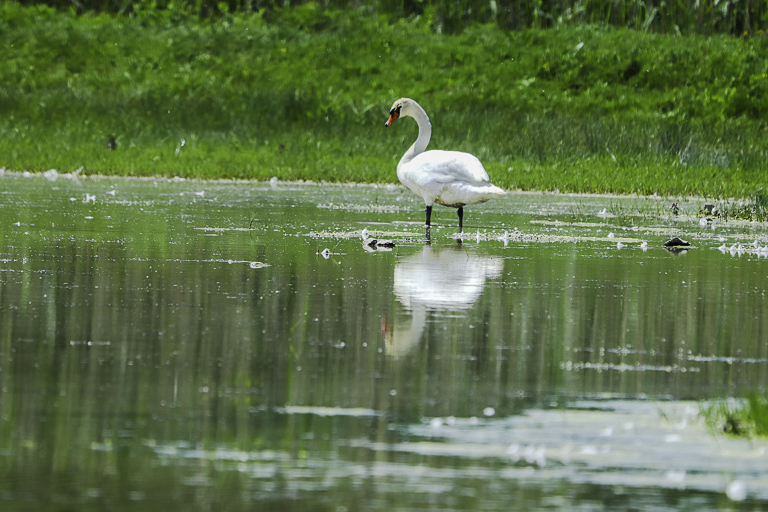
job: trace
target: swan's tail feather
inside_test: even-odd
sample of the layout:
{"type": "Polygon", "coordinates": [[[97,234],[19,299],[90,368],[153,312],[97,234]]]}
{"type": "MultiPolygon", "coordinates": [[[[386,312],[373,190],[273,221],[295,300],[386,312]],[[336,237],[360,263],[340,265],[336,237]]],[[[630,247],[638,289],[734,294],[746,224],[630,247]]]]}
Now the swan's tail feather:
{"type": "Polygon", "coordinates": [[[499,197],[503,196],[507,194],[507,192],[499,187],[494,185],[491,185],[488,190],[487,193],[491,195],[493,196],[491,197],[499,197]]]}
{"type": "Polygon", "coordinates": [[[477,199],[477,202],[483,202],[499,197],[503,196],[507,194],[507,192],[499,187],[491,184],[482,187],[478,187],[474,192],[473,197],[477,199]]]}
{"type": "Polygon", "coordinates": [[[471,184],[465,182],[461,183],[454,183],[449,186],[445,187],[434,197],[433,201],[444,206],[458,207],[460,206],[481,203],[488,201],[494,198],[506,195],[506,191],[496,186],[489,183],[482,185],[471,184]]]}

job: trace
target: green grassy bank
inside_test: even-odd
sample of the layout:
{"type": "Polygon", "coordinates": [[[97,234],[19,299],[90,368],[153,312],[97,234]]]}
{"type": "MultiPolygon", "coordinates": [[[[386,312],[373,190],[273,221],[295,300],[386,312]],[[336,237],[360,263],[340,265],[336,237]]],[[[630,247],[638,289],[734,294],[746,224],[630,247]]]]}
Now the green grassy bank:
{"type": "Polygon", "coordinates": [[[7,2],[0,4],[0,74],[0,165],[14,170],[83,169],[84,173],[179,176],[203,178],[300,179],[339,181],[394,182],[396,161],[416,136],[415,123],[407,119],[387,129],[383,128],[392,101],[406,95],[419,101],[433,119],[433,148],[471,151],[483,161],[494,183],[506,188],[592,192],[683,194],[750,198],[764,186],[768,135],[768,37],[678,36],[590,25],[560,25],[554,28],[508,32],[491,25],[473,25],[454,35],[438,34],[428,16],[399,20],[357,12],[325,11],[310,3],[301,7],[203,20],[171,10],[142,12],[132,17],[72,14],[7,2]]]}

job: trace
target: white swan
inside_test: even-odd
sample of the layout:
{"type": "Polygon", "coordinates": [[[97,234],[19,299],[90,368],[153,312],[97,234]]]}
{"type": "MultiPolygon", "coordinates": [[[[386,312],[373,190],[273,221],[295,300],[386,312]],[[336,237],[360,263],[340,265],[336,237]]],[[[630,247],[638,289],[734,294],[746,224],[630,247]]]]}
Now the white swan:
{"type": "Polygon", "coordinates": [[[426,226],[429,227],[433,202],[458,209],[459,232],[462,232],[463,216],[463,206],[470,204],[481,203],[506,194],[504,190],[491,184],[488,175],[480,161],[473,155],[463,152],[435,150],[425,151],[431,137],[432,128],[428,116],[421,106],[412,99],[402,98],[395,102],[390,111],[390,116],[384,126],[389,126],[400,117],[409,116],[415,119],[419,128],[418,139],[404,154],[397,166],[397,176],[404,185],[424,199],[426,206],[426,226]]]}

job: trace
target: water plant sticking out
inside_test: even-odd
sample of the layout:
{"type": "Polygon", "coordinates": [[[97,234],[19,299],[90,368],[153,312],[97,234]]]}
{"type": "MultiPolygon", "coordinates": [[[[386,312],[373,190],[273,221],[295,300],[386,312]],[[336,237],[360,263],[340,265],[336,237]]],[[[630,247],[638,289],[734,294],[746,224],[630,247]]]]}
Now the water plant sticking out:
{"type": "Polygon", "coordinates": [[[714,431],[733,436],[748,437],[768,437],[768,397],[752,394],[741,400],[719,400],[707,405],[703,405],[700,409],[700,415],[704,417],[706,423],[714,431]]]}
{"type": "Polygon", "coordinates": [[[711,204],[706,204],[699,210],[699,214],[721,219],[725,221],[732,220],[739,220],[757,222],[764,222],[768,221],[768,192],[761,189],[750,197],[748,201],[739,201],[724,205],[721,209],[717,209],[711,204]]]}

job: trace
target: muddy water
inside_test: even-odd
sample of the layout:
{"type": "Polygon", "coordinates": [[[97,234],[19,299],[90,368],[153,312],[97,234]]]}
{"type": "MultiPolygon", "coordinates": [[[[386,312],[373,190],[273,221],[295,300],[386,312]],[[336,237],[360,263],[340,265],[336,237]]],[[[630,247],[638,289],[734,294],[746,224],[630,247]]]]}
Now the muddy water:
{"type": "Polygon", "coordinates": [[[668,199],[518,194],[466,210],[464,243],[457,243],[455,211],[436,208],[427,245],[419,201],[397,187],[45,178],[13,175],[0,178],[0,510],[440,510],[721,508],[760,510],[768,505],[768,442],[729,439],[707,431],[698,415],[700,400],[765,391],[768,371],[768,239],[764,226],[700,221],[700,201],[680,202],[680,215],[672,216],[668,199]],[[675,235],[690,241],[693,248],[672,252],[661,245],[675,235]]]}

